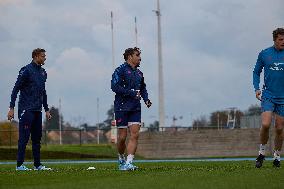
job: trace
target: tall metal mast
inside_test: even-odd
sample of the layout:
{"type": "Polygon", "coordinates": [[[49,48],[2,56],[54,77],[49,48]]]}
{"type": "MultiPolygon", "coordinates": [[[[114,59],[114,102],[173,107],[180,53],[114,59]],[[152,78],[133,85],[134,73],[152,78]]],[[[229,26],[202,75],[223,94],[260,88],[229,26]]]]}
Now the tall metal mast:
{"type": "MultiPolygon", "coordinates": [[[[159,96],[159,127],[165,127],[165,122],[164,103],[164,95],[163,78],[163,74],[162,55],[162,49],[161,30],[161,18],[160,5],[159,0],[157,0],[157,10],[155,10],[156,16],[157,16],[158,32],[158,86],[159,92],[158,90],[159,96]]],[[[160,128],[159,130],[161,131],[162,129],[160,128]]]]}
{"type": "Polygon", "coordinates": [[[59,141],[61,146],[62,144],[62,127],[61,112],[61,98],[59,98],[59,108],[58,113],[59,111],[58,116],[59,114],[59,120],[58,118],[59,122],[59,141]]]}
{"type": "Polygon", "coordinates": [[[137,20],[135,15],[135,46],[138,47],[138,39],[137,41],[138,36],[137,25],[137,20]]]}
{"type": "Polygon", "coordinates": [[[100,127],[99,112],[99,98],[97,98],[97,144],[101,143],[100,142],[100,127]]]}
{"type": "Polygon", "coordinates": [[[112,40],[112,61],[113,71],[115,68],[115,63],[114,48],[114,38],[113,23],[113,13],[111,10],[111,26],[112,40]]]}
{"type": "MultiPolygon", "coordinates": [[[[115,127],[116,125],[115,118],[115,114],[113,111],[113,120],[111,124],[111,140],[113,143],[117,143],[117,128],[115,127]]],[[[114,31],[113,27],[114,29],[113,24],[113,13],[111,10],[111,24],[112,40],[112,62],[113,70],[115,70],[115,58],[114,53],[115,55],[114,48],[114,31]]]]}

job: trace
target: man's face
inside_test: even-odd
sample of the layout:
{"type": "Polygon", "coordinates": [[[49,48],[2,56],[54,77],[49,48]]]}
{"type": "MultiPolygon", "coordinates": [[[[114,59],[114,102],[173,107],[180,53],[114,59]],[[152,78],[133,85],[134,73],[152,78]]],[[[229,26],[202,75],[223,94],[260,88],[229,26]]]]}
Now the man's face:
{"type": "Polygon", "coordinates": [[[141,59],[140,53],[136,51],[135,50],[133,55],[129,55],[131,56],[131,60],[132,64],[136,66],[137,67],[140,65],[141,59]]]}
{"type": "Polygon", "coordinates": [[[276,39],[275,38],[274,44],[275,48],[279,50],[284,50],[284,35],[279,35],[279,33],[276,39]]]}
{"type": "Polygon", "coordinates": [[[46,59],[46,55],[45,52],[41,52],[41,53],[36,56],[35,56],[34,60],[37,64],[42,65],[46,64],[44,63],[46,59]]]}

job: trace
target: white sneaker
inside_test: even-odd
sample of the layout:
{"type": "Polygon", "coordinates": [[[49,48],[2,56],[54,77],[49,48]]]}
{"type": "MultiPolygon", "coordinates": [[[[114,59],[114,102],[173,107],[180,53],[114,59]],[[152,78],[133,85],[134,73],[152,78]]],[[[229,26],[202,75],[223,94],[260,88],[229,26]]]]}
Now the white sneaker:
{"type": "Polygon", "coordinates": [[[124,167],[125,170],[131,170],[131,171],[139,169],[138,168],[138,167],[131,163],[126,163],[124,167]]]}
{"type": "Polygon", "coordinates": [[[17,167],[19,166],[16,167],[16,171],[28,171],[33,170],[28,168],[24,165],[20,165],[22,166],[17,167]]]}
{"type": "Polygon", "coordinates": [[[52,168],[49,168],[45,166],[41,165],[37,167],[34,167],[34,170],[52,170],[52,168]]]}

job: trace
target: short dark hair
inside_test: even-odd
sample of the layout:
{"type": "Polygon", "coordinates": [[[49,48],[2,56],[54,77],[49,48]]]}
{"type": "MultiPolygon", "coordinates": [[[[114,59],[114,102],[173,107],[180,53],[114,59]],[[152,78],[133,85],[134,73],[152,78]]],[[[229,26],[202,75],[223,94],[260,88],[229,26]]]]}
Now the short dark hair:
{"type": "Polygon", "coordinates": [[[284,35],[284,28],[278,28],[274,30],[272,34],[273,34],[273,41],[275,41],[279,34],[280,35],[284,35]]]}
{"type": "Polygon", "coordinates": [[[128,57],[128,56],[133,55],[135,51],[139,53],[137,54],[140,55],[141,54],[141,50],[137,47],[133,47],[135,48],[127,48],[124,53],[123,56],[124,56],[124,60],[127,61],[128,57]]]}
{"type": "Polygon", "coordinates": [[[37,48],[33,50],[32,53],[32,58],[34,58],[40,54],[40,53],[44,52],[45,53],[46,52],[45,49],[39,48],[37,48]]]}

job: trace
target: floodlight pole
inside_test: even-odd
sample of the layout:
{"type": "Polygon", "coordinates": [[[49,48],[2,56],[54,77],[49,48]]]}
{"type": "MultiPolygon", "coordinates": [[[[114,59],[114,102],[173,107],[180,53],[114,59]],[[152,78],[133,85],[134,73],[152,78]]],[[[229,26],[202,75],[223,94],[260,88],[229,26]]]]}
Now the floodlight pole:
{"type": "Polygon", "coordinates": [[[159,97],[158,95],[159,101],[159,131],[160,131],[164,130],[161,128],[165,127],[165,122],[164,103],[164,94],[163,77],[163,73],[162,54],[162,48],[161,29],[161,18],[160,5],[159,0],[157,0],[157,10],[153,11],[155,12],[157,17],[158,33],[158,86],[159,92],[158,90],[159,97]]]}
{"type": "Polygon", "coordinates": [[[61,98],[59,98],[59,110],[58,111],[59,117],[58,121],[59,119],[59,135],[60,145],[62,145],[62,127],[61,112],[61,98]]]}
{"type": "MultiPolygon", "coordinates": [[[[112,67],[113,69],[111,70],[115,70],[115,57],[114,53],[115,55],[114,50],[114,31],[113,27],[114,29],[113,24],[113,13],[111,10],[111,24],[112,40],[112,67]]],[[[112,141],[115,143],[117,143],[117,130],[116,125],[111,125],[111,139],[115,139],[112,141]]],[[[113,120],[115,124],[116,124],[115,121],[115,114],[113,111],[113,120]]]]}
{"type": "Polygon", "coordinates": [[[138,39],[137,41],[138,37],[137,24],[137,20],[135,15],[135,47],[138,47],[138,39]]]}
{"type": "Polygon", "coordinates": [[[100,142],[100,137],[99,132],[100,134],[100,129],[99,114],[99,98],[97,98],[97,144],[101,143],[100,142]]]}
{"type": "Polygon", "coordinates": [[[111,10],[111,26],[112,40],[112,61],[113,71],[115,68],[115,63],[114,48],[114,37],[113,22],[113,13],[111,10]]]}

